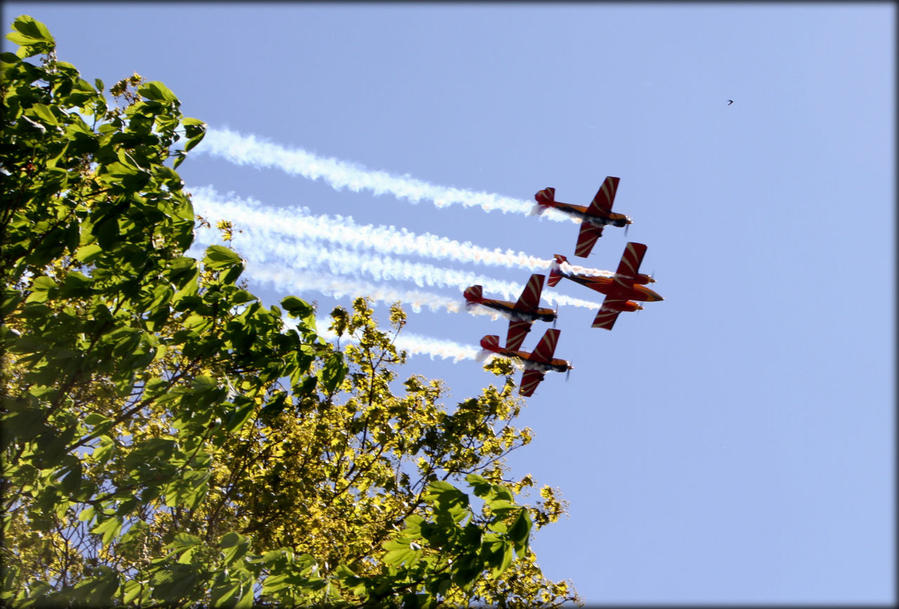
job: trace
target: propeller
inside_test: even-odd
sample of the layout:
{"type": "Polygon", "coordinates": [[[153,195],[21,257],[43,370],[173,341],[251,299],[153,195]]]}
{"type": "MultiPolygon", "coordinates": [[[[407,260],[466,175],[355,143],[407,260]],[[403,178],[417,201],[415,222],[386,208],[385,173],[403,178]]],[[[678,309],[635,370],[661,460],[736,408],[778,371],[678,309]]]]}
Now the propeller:
{"type": "Polygon", "coordinates": [[[557,304],[555,310],[555,316],[553,319],[553,328],[556,328],[557,319],[558,315],[559,303],[557,300],[557,304]]]}
{"type": "Polygon", "coordinates": [[[630,224],[631,223],[627,223],[625,226],[625,237],[627,237],[630,224]]]}

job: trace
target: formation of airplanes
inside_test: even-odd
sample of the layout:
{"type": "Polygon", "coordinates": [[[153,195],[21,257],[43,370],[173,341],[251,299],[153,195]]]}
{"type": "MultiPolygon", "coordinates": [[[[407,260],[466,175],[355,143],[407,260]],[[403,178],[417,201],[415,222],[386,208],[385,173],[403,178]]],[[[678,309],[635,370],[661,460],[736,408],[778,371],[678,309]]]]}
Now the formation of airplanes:
{"type": "MultiPolygon", "coordinates": [[[[482,285],[469,286],[463,293],[467,307],[486,307],[509,318],[505,347],[501,346],[499,335],[485,335],[480,342],[483,351],[519,361],[525,368],[519,388],[519,395],[531,396],[548,371],[569,372],[573,367],[570,362],[553,357],[561,331],[554,328],[546,330],[533,352],[522,351],[521,347],[534,321],[551,321],[555,325],[557,312],[539,305],[544,282],[553,288],[564,278],[601,293],[605,296],[591,326],[611,331],[620,313],[643,310],[639,302],[662,301],[663,297],[645,285],[654,282],[654,277],[638,272],[648,246],[641,243],[627,242],[615,273],[572,266],[564,255],[555,254],[549,268],[549,278],[541,274],[532,274],[518,300],[513,302],[484,298],[482,285]]],[[[555,201],[555,188],[548,187],[536,192],[534,213],[540,214],[550,207],[582,220],[573,255],[584,258],[588,257],[606,225],[627,228],[632,222],[631,218],[612,209],[620,178],[609,176],[603,182],[589,206],[581,206],[555,201]]]]}

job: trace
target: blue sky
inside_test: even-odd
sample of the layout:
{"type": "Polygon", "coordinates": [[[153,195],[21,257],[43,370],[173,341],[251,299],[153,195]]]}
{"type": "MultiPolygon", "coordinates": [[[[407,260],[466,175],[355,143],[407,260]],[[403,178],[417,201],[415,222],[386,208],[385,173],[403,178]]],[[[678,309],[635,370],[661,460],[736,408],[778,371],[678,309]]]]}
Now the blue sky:
{"type": "MultiPolygon", "coordinates": [[[[398,178],[527,201],[548,185],[563,202],[587,204],[606,175],[621,177],[614,209],[635,219],[626,239],[621,229],[608,228],[584,266],[613,270],[628,239],[649,245],[641,271],[654,273],[663,301],[620,316],[612,332],[589,328],[595,309],[560,306],[558,356],[574,362],[571,378],[548,374],[517,422],[534,430],[535,441],[510,457],[511,471],[559,488],[571,515],[537,533],[532,543],[547,577],[571,580],[586,603],[861,603],[894,601],[895,82],[895,7],[890,4],[332,4],[5,4],[5,28],[16,15],[29,14],[46,23],[58,42],[58,56],[109,85],[133,72],[166,83],[182,101],[185,114],[273,145],[353,163],[358,174],[380,170],[398,178]]],[[[350,215],[356,224],[386,225],[549,259],[556,252],[572,257],[577,225],[457,204],[439,208],[432,202],[342,188],[277,169],[239,165],[202,149],[180,168],[190,187],[212,186],[223,198],[259,200],[272,214],[350,215]]],[[[503,320],[425,308],[409,316],[408,332],[474,347],[483,334],[506,334],[503,320]]],[[[445,379],[460,400],[494,379],[474,361],[416,355],[408,371],[445,379]]],[[[396,258],[524,285],[531,270],[390,254],[396,258]]],[[[362,281],[396,291],[417,290],[461,303],[461,289],[359,273],[336,281],[362,281]]],[[[253,266],[298,276],[285,253],[246,251],[260,242],[236,243],[253,266]]],[[[322,315],[351,299],[297,287],[289,291],[317,303],[322,315]]],[[[601,296],[570,282],[543,291],[598,302],[601,296]]],[[[255,291],[273,304],[288,292],[250,281],[255,291]]],[[[303,273],[334,280],[326,263],[318,262],[303,273]]],[[[295,245],[344,252],[332,241],[307,241],[295,245]]],[[[538,325],[524,344],[531,349],[544,328],[538,325]]],[[[372,260],[373,250],[354,249],[358,260],[372,260]]]]}

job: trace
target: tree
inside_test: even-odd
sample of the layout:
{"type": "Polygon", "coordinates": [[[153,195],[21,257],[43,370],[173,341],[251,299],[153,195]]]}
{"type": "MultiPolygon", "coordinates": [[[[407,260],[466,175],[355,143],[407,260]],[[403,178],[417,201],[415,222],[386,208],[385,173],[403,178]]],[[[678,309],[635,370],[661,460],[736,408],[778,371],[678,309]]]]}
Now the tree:
{"type": "MultiPolygon", "coordinates": [[[[226,244],[208,247],[201,261],[185,255],[198,223],[176,168],[205,134],[203,122],[181,115],[179,100],[164,84],[134,75],[111,86],[112,105],[100,80],[88,84],[73,65],[56,59],[54,40],[44,25],[25,15],[15,20],[9,39],[20,45],[19,52],[2,54],[4,208],[0,214],[2,405],[3,603],[25,606],[35,603],[250,606],[255,603],[319,606],[433,606],[437,604],[487,603],[502,606],[553,606],[572,598],[565,584],[545,580],[528,545],[532,530],[557,519],[564,508],[547,486],[534,506],[518,502],[532,479],[508,480],[503,456],[530,440],[530,431],[511,426],[522,405],[514,396],[509,364],[491,364],[504,382],[450,408],[441,403],[443,383],[412,375],[400,383],[398,371],[407,357],[393,345],[406,320],[398,305],[391,308],[389,330],[378,329],[366,299],[331,312],[331,326],[343,347],[329,344],[316,335],[314,307],[291,295],[269,308],[238,282],[244,263],[226,244]]],[[[229,224],[220,222],[227,242],[229,224]]]]}

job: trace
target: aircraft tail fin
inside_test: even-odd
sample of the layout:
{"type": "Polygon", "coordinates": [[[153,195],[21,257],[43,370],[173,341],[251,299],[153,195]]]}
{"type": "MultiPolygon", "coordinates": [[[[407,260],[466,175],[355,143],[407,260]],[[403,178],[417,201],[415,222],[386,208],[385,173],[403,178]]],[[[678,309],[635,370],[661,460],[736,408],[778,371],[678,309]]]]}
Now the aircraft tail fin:
{"type": "Polygon", "coordinates": [[[535,195],[535,199],[539,204],[546,205],[555,202],[554,195],[555,189],[552,187],[548,187],[538,191],[535,195]]]}
{"type": "Polygon", "coordinates": [[[529,215],[540,215],[545,212],[547,208],[555,202],[554,197],[554,188],[548,187],[538,191],[535,195],[535,199],[537,202],[533,207],[529,213],[529,215]]]}
{"type": "Polygon", "coordinates": [[[555,287],[559,282],[563,276],[561,272],[559,261],[553,260],[550,267],[550,271],[549,275],[547,279],[547,284],[551,287],[555,287]]]}
{"type": "Polygon", "coordinates": [[[467,288],[463,293],[466,300],[470,302],[479,302],[482,298],[482,286],[478,285],[474,285],[467,288]]]}
{"type": "Polygon", "coordinates": [[[491,351],[497,351],[501,349],[500,344],[500,337],[497,335],[487,335],[482,338],[480,342],[481,346],[486,350],[491,351]]]}

